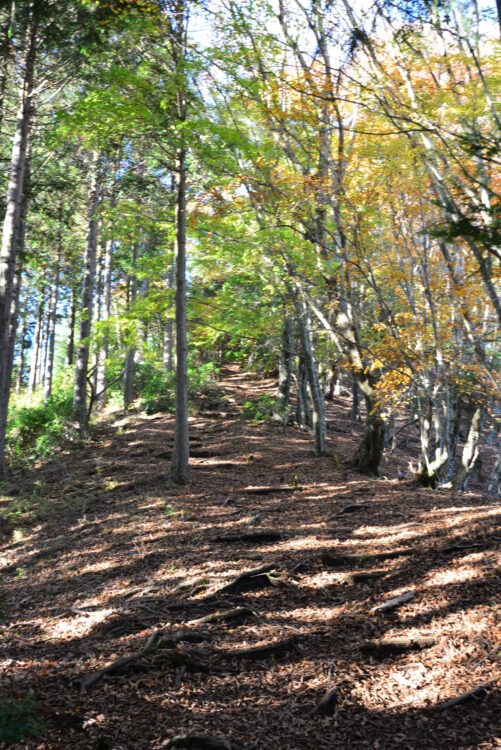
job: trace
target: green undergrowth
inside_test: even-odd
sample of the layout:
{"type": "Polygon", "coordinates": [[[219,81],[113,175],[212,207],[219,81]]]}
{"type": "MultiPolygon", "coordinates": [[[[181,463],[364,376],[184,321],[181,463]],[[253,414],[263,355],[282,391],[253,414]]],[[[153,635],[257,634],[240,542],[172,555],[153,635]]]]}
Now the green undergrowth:
{"type": "Polygon", "coordinates": [[[40,717],[36,701],[33,695],[29,694],[21,698],[10,698],[4,692],[0,692],[0,743],[5,743],[7,746],[24,739],[31,735],[40,736],[43,730],[43,723],[40,717]]]}
{"type": "Polygon", "coordinates": [[[266,394],[258,399],[248,400],[243,404],[242,411],[244,419],[250,420],[255,424],[264,421],[272,416],[276,407],[276,399],[268,394],[266,394]]]}
{"type": "Polygon", "coordinates": [[[42,393],[35,394],[30,400],[26,394],[12,398],[9,408],[9,414],[7,430],[7,450],[10,463],[14,465],[40,458],[45,458],[61,445],[68,434],[68,426],[72,411],[73,393],[72,384],[68,377],[61,377],[55,385],[52,396],[45,401],[42,393]]]}
{"type": "MultiPolygon", "coordinates": [[[[173,413],[175,409],[175,373],[166,371],[163,366],[153,363],[145,363],[137,366],[135,384],[140,400],[140,408],[149,414],[161,411],[173,413]]],[[[202,364],[190,364],[188,371],[189,398],[196,408],[201,409],[207,408],[214,400],[218,398],[216,384],[218,370],[213,362],[209,362],[202,364]]]]}

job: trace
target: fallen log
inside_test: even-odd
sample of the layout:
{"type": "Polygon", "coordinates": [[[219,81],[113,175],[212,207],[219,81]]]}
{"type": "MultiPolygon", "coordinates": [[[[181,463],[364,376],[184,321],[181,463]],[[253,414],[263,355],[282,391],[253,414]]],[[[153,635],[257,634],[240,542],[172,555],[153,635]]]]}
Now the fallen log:
{"type": "Polygon", "coordinates": [[[338,696],[336,687],[328,692],[324,698],[310,711],[309,716],[311,718],[318,716],[329,716],[333,714],[338,701],[338,696]]]}
{"type": "Polygon", "coordinates": [[[420,650],[431,647],[436,644],[436,639],[428,636],[418,636],[410,637],[402,636],[401,637],[374,639],[368,640],[362,643],[361,648],[362,652],[384,655],[384,654],[399,653],[416,650],[420,650]]]}
{"type": "Polygon", "coordinates": [[[386,612],[392,610],[413,599],[416,594],[416,591],[408,591],[381,604],[373,608],[370,612],[377,613],[381,613],[386,612]]]}
{"type": "Polygon", "coordinates": [[[226,622],[239,621],[251,616],[254,616],[254,612],[248,607],[238,607],[235,608],[218,611],[205,616],[187,622],[188,625],[210,624],[220,622],[226,622]]]}
{"type": "Polygon", "coordinates": [[[259,542],[266,543],[278,541],[282,540],[282,534],[276,530],[271,529],[267,530],[248,531],[237,533],[231,533],[215,537],[214,541],[221,543],[250,542],[259,542]]]}
{"type": "Polygon", "coordinates": [[[195,734],[189,735],[179,735],[165,742],[160,747],[172,750],[243,750],[240,746],[231,741],[224,738],[195,734]]]}
{"type": "Polygon", "coordinates": [[[447,710],[475,698],[482,698],[487,694],[488,690],[492,688],[495,682],[491,681],[478,685],[472,689],[450,699],[444,702],[438,704],[431,708],[436,711],[442,711],[447,710]]]}
{"type": "Polygon", "coordinates": [[[224,660],[241,659],[258,660],[274,656],[282,656],[293,648],[295,641],[295,637],[291,637],[282,641],[260,646],[231,649],[224,651],[220,651],[216,656],[217,659],[224,660]]]}

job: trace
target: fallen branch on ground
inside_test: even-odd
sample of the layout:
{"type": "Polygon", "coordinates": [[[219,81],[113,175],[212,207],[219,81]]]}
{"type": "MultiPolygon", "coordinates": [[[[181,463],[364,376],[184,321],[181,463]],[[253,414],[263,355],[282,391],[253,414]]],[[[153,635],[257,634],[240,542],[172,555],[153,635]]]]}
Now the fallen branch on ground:
{"type": "Polygon", "coordinates": [[[415,650],[419,650],[433,646],[436,642],[435,638],[427,636],[418,636],[410,637],[403,636],[399,637],[366,640],[361,646],[361,650],[365,652],[378,654],[394,653],[398,653],[415,650]]]}
{"type": "Polygon", "coordinates": [[[392,610],[413,599],[416,594],[416,591],[408,591],[399,596],[393,598],[375,607],[371,611],[374,613],[380,613],[392,610]]]}

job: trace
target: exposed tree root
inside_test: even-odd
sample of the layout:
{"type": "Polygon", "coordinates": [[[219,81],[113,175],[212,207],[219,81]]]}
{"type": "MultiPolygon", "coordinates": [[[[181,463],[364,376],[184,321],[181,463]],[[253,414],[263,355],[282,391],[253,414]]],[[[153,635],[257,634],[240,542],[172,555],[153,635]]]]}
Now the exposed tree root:
{"type": "Polygon", "coordinates": [[[263,495],[284,492],[292,492],[301,491],[303,488],[297,485],[289,485],[285,486],[281,485],[275,486],[253,486],[247,487],[242,490],[242,493],[263,495]]]}
{"type": "Polygon", "coordinates": [[[254,615],[253,611],[247,607],[239,607],[235,608],[217,611],[205,616],[187,622],[188,625],[208,624],[220,622],[230,622],[243,620],[254,615]]]}
{"type": "Polygon", "coordinates": [[[330,690],[322,700],[310,711],[309,716],[311,719],[315,716],[329,716],[333,714],[337,704],[338,698],[337,689],[335,688],[330,690]]]}
{"type": "MultiPolygon", "coordinates": [[[[151,634],[145,646],[136,652],[119,658],[106,667],[73,682],[80,687],[81,694],[85,692],[105,676],[122,672],[136,662],[142,657],[160,647],[166,647],[173,646],[182,641],[198,642],[209,639],[211,635],[182,630],[170,635],[167,631],[159,630],[151,634]]],[[[165,660],[170,662],[174,666],[185,665],[194,668],[200,668],[204,666],[190,659],[190,653],[172,652],[165,655],[165,660]]]]}
{"type": "Polygon", "coordinates": [[[282,656],[293,648],[296,638],[291,636],[290,638],[270,644],[261,646],[232,649],[226,651],[222,651],[217,654],[217,658],[221,660],[243,659],[254,660],[258,660],[274,656],[282,656]]]}
{"type": "Polygon", "coordinates": [[[238,533],[233,533],[217,536],[214,541],[221,543],[252,542],[261,542],[263,543],[279,541],[282,539],[282,534],[279,532],[272,529],[266,530],[247,531],[238,533]]]}
{"type": "Polygon", "coordinates": [[[370,507],[367,503],[357,503],[351,504],[345,506],[332,516],[332,518],[342,515],[356,512],[366,509],[370,507]]]}
{"type": "Polygon", "coordinates": [[[193,735],[179,735],[162,744],[162,748],[174,750],[243,750],[240,746],[231,741],[224,738],[216,737],[205,735],[191,734],[193,735]]]}
{"type": "Polygon", "coordinates": [[[340,555],[332,554],[327,552],[322,554],[321,559],[325,565],[333,567],[340,567],[346,565],[357,565],[364,562],[378,562],[384,560],[397,558],[411,555],[413,550],[405,549],[401,550],[397,550],[378,553],[368,553],[365,555],[340,555]]]}
{"type": "Polygon", "coordinates": [[[495,682],[491,681],[479,685],[470,690],[452,698],[433,707],[433,710],[438,711],[443,711],[464,703],[472,699],[479,698],[483,698],[486,694],[493,686],[495,682]]]}
{"type": "Polygon", "coordinates": [[[247,591],[260,589],[271,585],[270,574],[274,568],[273,564],[269,564],[257,568],[242,572],[231,581],[220,588],[210,596],[232,593],[241,593],[247,591]]]}

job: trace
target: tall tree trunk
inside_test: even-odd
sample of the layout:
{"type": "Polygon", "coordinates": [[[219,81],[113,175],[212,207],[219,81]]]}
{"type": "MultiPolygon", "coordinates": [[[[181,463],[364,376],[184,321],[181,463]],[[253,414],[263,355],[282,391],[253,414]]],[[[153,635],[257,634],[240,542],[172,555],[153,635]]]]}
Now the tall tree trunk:
{"type": "Polygon", "coordinates": [[[117,150],[113,167],[112,181],[110,200],[111,218],[108,228],[108,235],[105,246],[103,275],[102,282],[102,298],[101,319],[103,323],[103,330],[99,352],[97,376],[97,407],[102,410],[106,405],[108,397],[106,368],[109,351],[109,334],[107,328],[108,322],[111,316],[111,292],[113,265],[114,235],[114,211],[116,203],[117,176],[120,154],[117,150]]]}
{"type": "Polygon", "coordinates": [[[364,393],[367,409],[367,424],[365,432],[361,442],[356,452],[351,461],[351,466],[361,473],[376,476],[378,476],[378,470],[385,446],[385,422],[380,412],[378,405],[369,394],[364,393]]]}
{"type": "Polygon", "coordinates": [[[3,226],[2,243],[0,254],[0,478],[6,476],[5,444],[9,394],[10,390],[9,383],[12,365],[9,359],[10,350],[9,341],[11,330],[11,317],[13,297],[14,279],[19,231],[20,211],[25,179],[25,168],[30,128],[33,112],[33,90],[37,32],[36,23],[33,21],[30,32],[16,126],[12,149],[5,215],[3,226]]]}
{"type": "Polygon", "coordinates": [[[481,431],[483,415],[483,408],[479,406],[474,411],[471,420],[468,435],[463,450],[460,463],[456,470],[452,480],[452,487],[457,490],[461,490],[465,489],[467,481],[473,471],[479,455],[478,444],[481,431]]]}
{"type": "Polygon", "coordinates": [[[68,366],[72,366],[74,361],[74,345],[75,333],[76,311],[76,291],[75,286],[73,283],[71,290],[70,310],[69,325],[66,353],[65,364],[68,366]]]}
{"type": "Polygon", "coordinates": [[[290,390],[294,358],[294,318],[286,314],[283,320],[281,343],[279,358],[279,378],[276,409],[276,418],[280,420],[283,424],[287,424],[289,419],[290,407],[290,390]]]}
{"type": "Polygon", "coordinates": [[[176,288],[175,293],[176,357],[175,422],[174,441],[172,457],[172,476],[174,481],[179,484],[186,484],[188,477],[189,455],[188,396],[187,346],[186,293],[186,153],[185,149],[180,149],[178,156],[177,211],[176,244],[176,288]]]}
{"type": "MultiPolygon", "coordinates": [[[[173,322],[169,311],[167,311],[167,316],[165,321],[164,330],[163,359],[163,363],[165,368],[168,372],[172,372],[173,368],[173,322]]],[[[166,276],[166,286],[169,291],[171,291],[174,283],[174,266],[168,272],[166,276]]]]}
{"type": "Polygon", "coordinates": [[[11,24],[12,10],[12,1],[2,12],[0,23],[0,130],[3,122],[4,102],[8,74],[8,69],[12,51],[10,28],[11,24]]]}
{"type": "Polygon", "coordinates": [[[16,381],[16,393],[19,394],[24,384],[26,357],[26,341],[28,330],[28,312],[26,309],[22,315],[23,321],[21,332],[19,355],[19,360],[16,381]]]}
{"type": "Polygon", "coordinates": [[[8,363],[8,369],[6,379],[6,384],[5,401],[8,402],[10,390],[12,383],[12,374],[14,362],[20,302],[20,298],[25,257],[25,249],[29,196],[31,169],[31,157],[32,153],[31,140],[26,159],[25,172],[25,183],[22,197],[18,227],[18,234],[16,240],[16,268],[11,305],[8,363]]]}
{"type": "Polygon", "coordinates": [[[28,396],[32,396],[38,384],[38,378],[39,364],[41,349],[41,339],[45,308],[45,286],[43,286],[39,293],[39,298],[31,353],[30,372],[28,390],[28,396]]]}
{"type": "Polygon", "coordinates": [[[177,81],[176,101],[177,107],[177,120],[180,127],[179,143],[177,154],[176,257],[175,321],[176,333],[176,361],[175,424],[171,468],[172,479],[179,484],[184,484],[188,481],[189,459],[188,386],[187,349],[186,278],[186,159],[187,155],[184,126],[187,119],[186,80],[186,47],[187,7],[186,0],[174,0],[171,22],[171,39],[172,53],[177,81]]]}
{"type": "Polygon", "coordinates": [[[326,433],[325,410],[324,399],[318,376],[317,368],[312,347],[310,327],[310,319],[308,310],[305,304],[301,300],[297,300],[298,310],[298,325],[301,343],[301,347],[306,368],[312,404],[312,425],[314,436],[314,448],[316,456],[321,456],[325,454],[325,441],[326,433]]]}
{"type": "Polygon", "coordinates": [[[297,359],[295,376],[296,384],[296,422],[302,429],[311,423],[309,416],[308,401],[307,374],[303,356],[301,354],[297,359]]]}
{"type": "Polygon", "coordinates": [[[48,341],[47,345],[48,353],[44,396],[46,400],[52,395],[55,343],[57,316],[57,310],[59,294],[60,266],[62,251],[62,201],[61,203],[59,217],[59,224],[58,228],[56,257],[54,262],[53,273],[48,316],[48,341]]]}
{"type": "Polygon", "coordinates": [[[89,339],[91,331],[94,283],[96,260],[98,222],[96,216],[96,211],[99,199],[100,183],[100,167],[98,154],[94,154],[88,198],[87,218],[88,230],[84,258],[84,272],[82,292],[82,310],[80,326],[80,338],[76,361],[73,406],[73,421],[74,427],[81,438],[88,438],[87,403],[87,379],[89,356],[89,339]]]}
{"type": "MultiPolygon", "coordinates": [[[[124,373],[123,400],[124,410],[127,411],[134,398],[134,392],[133,388],[134,382],[134,369],[136,350],[136,345],[128,347],[125,358],[124,373]]],[[[137,282],[136,269],[138,253],[138,243],[134,243],[132,258],[132,274],[129,280],[128,309],[130,309],[137,297],[137,282]]]]}

